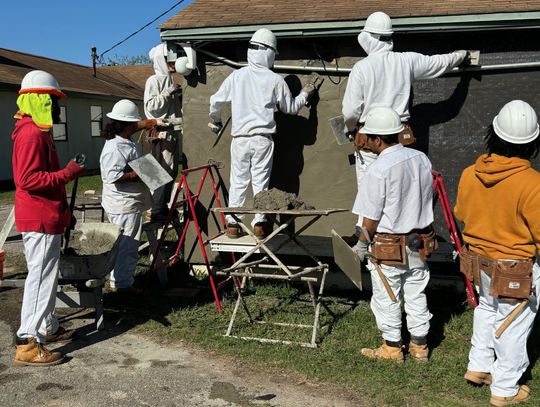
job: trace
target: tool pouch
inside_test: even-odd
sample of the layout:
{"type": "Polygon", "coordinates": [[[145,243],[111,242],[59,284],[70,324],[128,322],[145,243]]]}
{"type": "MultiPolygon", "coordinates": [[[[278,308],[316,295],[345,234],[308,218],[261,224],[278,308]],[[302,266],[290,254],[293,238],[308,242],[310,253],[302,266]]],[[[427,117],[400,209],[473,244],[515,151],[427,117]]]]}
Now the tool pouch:
{"type": "Polygon", "coordinates": [[[387,265],[400,265],[402,266],[407,265],[406,242],[406,235],[383,234],[379,233],[374,236],[371,252],[376,259],[381,263],[387,265]]]}
{"type": "Polygon", "coordinates": [[[532,288],[532,278],[533,262],[525,260],[497,260],[495,269],[492,275],[491,282],[490,293],[493,297],[519,300],[529,298],[532,288]]]}
{"type": "Polygon", "coordinates": [[[419,255],[421,260],[424,261],[438,248],[438,244],[435,232],[433,229],[429,233],[425,234],[419,234],[420,238],[420,245],[418,249],[419,255]]]}
{"type": "Polygon", "coordinates": [[[409,124],[405,122],[402,124],[404,125],[404,129],[398,134],[398,142],[404,146],[408,146],[414,144],[416,141],[415,137],[409,124]]]}
{"type": "Polygon", "coordinates": [[[477,284],[478,285],[480,281],[476,281],[475,273],[475,269],[478,270],[476,259],[476,255],[464,248],[459,252],[460,268],[460,272],[463,273],[468,280],[477,284]]]}

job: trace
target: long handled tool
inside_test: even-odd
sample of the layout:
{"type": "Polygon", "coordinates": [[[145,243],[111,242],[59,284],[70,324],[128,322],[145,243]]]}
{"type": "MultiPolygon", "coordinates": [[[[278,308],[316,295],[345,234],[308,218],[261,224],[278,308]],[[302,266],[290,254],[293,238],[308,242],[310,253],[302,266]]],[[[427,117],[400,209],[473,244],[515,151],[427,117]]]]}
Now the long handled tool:
{"type": "Polygon", "coordinates": [[[509,315],[503,322],[500,327],[499,327],[495,333],[495,337],[498,338],[501,336],[508,327],[518,316],[527,305],[528,305],[529,301],[528,299],[524,299],[509,315]]]}
{"type": "MultiPolygon", "coordinates": [[[[73,220],[73,216],[76,199],[76,195],[77,191],[79,178],[75,178],[70,199],[70,225],[66,229],[64,233],[64,246],[63,251],[64,249],[64,253],[68,247],[70,238],[71,231],[75,226],[73,220]]],[[[86,155],[82,153],[78,153],[74,159],[77,164],[84,166],[86,159],[86,155]]]]}

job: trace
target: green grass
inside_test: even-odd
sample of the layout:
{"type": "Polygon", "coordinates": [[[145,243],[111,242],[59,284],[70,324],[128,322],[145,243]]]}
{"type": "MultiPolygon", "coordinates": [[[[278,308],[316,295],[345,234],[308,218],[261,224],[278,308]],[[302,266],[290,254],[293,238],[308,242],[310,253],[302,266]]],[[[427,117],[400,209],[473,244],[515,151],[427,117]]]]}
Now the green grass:
{"type": "MultiPolygon", "coordinates": [[[[367,299],[333,295],[324,299],[335,317],[323,309],[321,317],[322,325],[319,348],[311,349],[294,346],[267,344],[224,337],[234,303],[234,296],[230,293],[223,298],[223,313],[217,312],[208,292],[195,303],[184,299],[153,295],[140,305],[134,304],[136,311],[128,310],[124,316],[136,330],[161,340],[182,341],[218,353],[228,355],[248,366],[283,374],[291,373],[309,381],[323,381],[338,385],[376,404],[438,406],[475,406],[486,405],[490,395],[489,387],[477,388],[464,383],[463,376],[466,367],[472,329],[472,310],[461,305],[462,296],[448,291],[429,292],[430,309],[434,316],[430,333],[430,347],[434,348],[429,363],[421,363],[407,359],[403,364],[368,360],[360,356],[360,348],[378,346],[381,340],[367,299]]],[[[247,299],[255,317],[263,316],[265,320],[310,323],[313,319],[307,292],[295,287],[270,285],[258,283],[249,289],[247,299]],[[291,301],[291,297],[302,301],[291,301]]],[[[291,330],[269,325],[250,325],[241,307],[233,333],[245,336],[258,336],[310,342],[310,329],[291,330]]],[[[529,405],[540,405],[540,367],[534,366],[532,373],[533,394],[529,405]]],[[[533,331],[530,356],[533,361],[539,357],[538,327],[533,331]]]]}

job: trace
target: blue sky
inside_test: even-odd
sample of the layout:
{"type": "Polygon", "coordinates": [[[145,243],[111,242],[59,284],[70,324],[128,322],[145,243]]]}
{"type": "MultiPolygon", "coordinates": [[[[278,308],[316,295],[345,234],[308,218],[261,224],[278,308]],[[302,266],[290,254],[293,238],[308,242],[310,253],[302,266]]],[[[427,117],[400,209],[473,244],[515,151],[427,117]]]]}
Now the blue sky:
{"type": "MultiPolygon", "coordinates": [[[[168,9],[179,0],[54,0],[49,1],[37,0],[28,0],[20,3],[2,4],[2,22],[0,26],[0,47],[91,66],[91,47],[96,46],[99,54],[126,37],[168,9]]],[[[158,26],[194,0],[186,0],[169,13],[126,42],[105,55],[110,57],[127,55],[134,56],[148,53],[149,49],[160,42],[158,26]]]]}

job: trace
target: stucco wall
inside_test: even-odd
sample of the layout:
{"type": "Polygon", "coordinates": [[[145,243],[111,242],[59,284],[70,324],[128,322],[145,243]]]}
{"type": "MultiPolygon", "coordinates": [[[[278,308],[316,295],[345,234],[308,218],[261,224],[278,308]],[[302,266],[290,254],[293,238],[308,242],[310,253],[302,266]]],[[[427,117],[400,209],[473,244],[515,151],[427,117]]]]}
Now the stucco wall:
{"type": "MultiPolygon", "coordinates": [[[[483,151],[482,139],[487,127],[503,104],[516,97],[525,100],[540,113],[540,71],[502,71],[485,74],[454,76],[415,82],[411,109],[413,126],[418,142],[417,147],[428,154],[435,168],[443,174],[451,202],[453,203],[461,171],[473,162],[483,151]]],[[[356,191],[355,173],[346,156],[352,152],[352,146],[337,146],[328,125],[328,119],[339,114],[347,77],[326,79],[320,91],[320,101],[310,109],[304,108],[297,117],[277,115],[278,131],[276,138],[275,164],[272,183],[293,192],[299,192],[301,198],[319,208],[351,208],[356,191]]],[[[481,63],[485,65],[540,60],[540,45],[530,40],[540,34],[538,30],[517,30],[512,32],[502,32],[439,34],[402,34],[395,37],[395,51],[411,50],[428,54],[448,52],[455,49],[478,49],[482,50],[481,63]]],[[[207,128],[209,98],[233,69],[207,61],[198,79],[189,78],[192,86],[187,86],[184,92],[184,150],[190,166],[199,165],[210,158],[225,162],[225,168],[220,172],[228,184],[230,157],[230,124],[219,141],[207,128]]],[[[315,41],[319,54],[329,61],[335,59],[340,67],[351,67],[358,58],[364,55],[354,38],[330,38],[315,41]]],[[[275,63],[300,65],[319,63],[311,40],[279,40],[280,60],[275,63]]],[[[310,230],[316,234],[328,235],[331,227],[344,234],[352,231],[355,219],[353,215],[346,213],[323,219],[310,230]]],[[[245,59],[246,43],[231,43],[213,45],[212,51],[238,61],[245,59]]],[[[230,112],[227,107],[222,114],[223,123],[229,118],[230,112]]],[[[302,84],[306,82],[308,75],[297,75],[302,84]]],[[[438,216],[439,231],[443,232],[440,212],[438,216]]]]}

